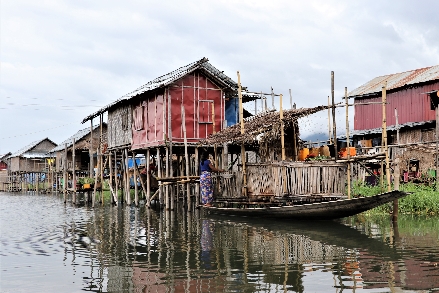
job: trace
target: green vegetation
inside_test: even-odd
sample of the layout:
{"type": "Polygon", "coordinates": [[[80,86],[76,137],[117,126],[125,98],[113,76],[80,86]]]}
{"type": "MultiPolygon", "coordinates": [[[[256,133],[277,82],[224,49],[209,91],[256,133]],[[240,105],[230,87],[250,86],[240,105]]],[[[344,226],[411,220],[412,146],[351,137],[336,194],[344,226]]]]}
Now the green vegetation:
{"type": "MultiPolygon", "coordinates": [[[[400,190],[410,193],[409,195],[399,200],[399,213],[403,214],[424,215],[439,215],[439,193],[434,186],[427,186],[420,184],[407,183],[400,185],[400,190]]],[[[382,191],[381,186],[371,186],[362,182],[354,182],[352,190],[352,197],[365,196],[372,196],[388,190],[386,186],[384,186],[384,191],[382,191]]],[[[379,213],[391,213],[393,205],[392,203],[387,203],[368,212],[370,214],[379,213]]]]}

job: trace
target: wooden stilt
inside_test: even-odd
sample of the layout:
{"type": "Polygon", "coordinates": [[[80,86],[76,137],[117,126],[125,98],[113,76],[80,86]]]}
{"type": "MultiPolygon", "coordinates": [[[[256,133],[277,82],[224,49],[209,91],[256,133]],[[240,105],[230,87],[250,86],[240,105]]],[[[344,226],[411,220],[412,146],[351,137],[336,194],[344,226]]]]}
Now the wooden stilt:
{"type": "Polygon", "coordinates": [[[76,163],[75,150],[75,138],[73,138],[72,147],[72,173],[73,191],[72,200],[73,204],[76,204],[76,172],[75,167],[76,163]]]}
{"type": "MultiPolygon", "coordinates": [[[[345,87],[345,97],[346,117],[346,128],[347,148],[347,158],[349,162],[350,159],[350,151],[349,122],[349,111],[348,106],[349,108],[347,93],[347,87],[345,87]]],[[[351,163],[348,162],[347,170],[347,194],[349,200],[351,197],[351,163]]]]}
{"type": "MultiPolygon", "coordinates": [[[[112,156],[112,152],[110,151],[108,152],[109,164],[109,181],[108,183],[110,187],[110,189],[114,196],[113,188],[112,183],[113,185],[113,175],[112,156]]],[[[116,197],[113,196],[112,204],[114,204],[117,199],[117,195],[116,197]]]]}
{"type": "Polygon", "coordinates": [[[134,179],[133,177],[134,185],[134,197],[135,195],[134,202],[136,207],[138,207],[138,200],[139,202],[138,193],[138,188],[137,184],[138,174],[137,164],[135,158],[135,154],[133,151],[132,155],[133,161],[133,167],[134,179]]]}
{"type": "Polygon", "coordinates": [[[146,205],[149,209],[151,207],[151,203],[150,198],[151,194],[150,175],[150,150],[148,147],[147,152],[146,161],[145,161],[147,173],[147,179],[146,198],[146,205]]]}
{"type": "MultiPolygon", "coordinates": [[[[199,163],[199,148],[197,147],[195,147],[195,175],[197,176],[201,175],[199,173],[200,164],[199,163]]],[[[197,183],[195,183],[195,192],[196,206],[199,206],[200,204],[200,195],[199,184],[197,183]]]]}
{"type": "MultiPolygon", "coordinates": [[[[162,178],[162,164],[160,154],[160,147],[157,147],[157,169],[158,177],[162,178]]],[[[161,184],[159,184],[159,198],[160,206],[162,203],[162,198],[163,188],[161,184]]]]}
{"type": "Polygon", "coordinates": [[[187,208],[189,213],[192,209],[191,200],[190,190],[189,175],[190,177],[189,162],[188,150],[187,141],[186,126],[185,113],[185,109],[183,105],[181,106],[182,116],[182,120],[183,136],[184,140],[185,158],[186,174],[188,182],[186,183],[187,208]]]}
{"type": "MultiPolygon", "coordinates": [[[[169,187],[167,184],[165,187],[165,194],[164,192],[165,200],[165,208],[166,210],[170,210],[170,202],[169,187]]],[[[165,176],[168,177],[170,177],[169,170],[169,148],[167,147],[165,147],[165,164],[166,172],[165,176]]]]}
{"type": "Polygon", "coordinates": [[[126,147],[124,150],[125,156],[126,180],[126,199],[127,205],[131,205],[130,185],[130,178],[128,162],[128,151],[126,147]]]}
{"type": "MultiPolygon", "coordinates": [[[[120,178],[118,174],[119,170],[118,166],[117,165],[117,151],[114,151],[114,165],[115,183],[115,188],[116,200],[117,201],[118,201],[118,196],[119,191],[118,187],[119,187],[118,183],[119,178],[120,178]]],[[[117,203],[116,201],[116,205],[117,205],[117,203]]]]}
{"type": "MultiPolygon", "coordinates": [[[[247,196],[247,183],[246,164],[245,147],[243,141],[241,144],[241,157],[242,163],[243,183],[243,191],[242,191],[244,196],[247,196]]],[[[239,71],[237,72],[238,78],[238,87],[239,105],[239,109],[240,113],[239,114],[241,129],[241,134],[244,134],[244,125],[243,114],[242,95],[241,88],[240,75],[239,71]]],[[[273,107],[274,105],[274,95],[272,95],[273,101],[273,107]]]]}
{"type": "Polygon", "coordinates": [[[67,185],[67,144],[66,142],[64,152],[63,169],[63,189],[64,199],[64,203],[66,203],[66,199],[67,185]]]}
{"type": "Polygon", "coordinates": [[[334,71],[331,71],[331,86],[332,106],[332,120],[333,131],[332,135],[333,137],[333,141],[335,152],[335,161],[337,161],[338,153],[337,139],[336,128],[336,124],[335,109],[336,109],[335,105],[334,86],[334,71]]]}

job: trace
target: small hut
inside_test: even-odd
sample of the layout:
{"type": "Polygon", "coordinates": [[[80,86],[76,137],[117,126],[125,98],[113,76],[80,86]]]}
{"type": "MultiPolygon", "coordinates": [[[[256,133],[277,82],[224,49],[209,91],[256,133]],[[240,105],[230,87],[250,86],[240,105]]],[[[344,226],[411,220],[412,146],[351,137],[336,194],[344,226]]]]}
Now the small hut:
{"type": "MultiPolygon", "coordinates": [[[[28,190],[28,188],[38,190],[39,186],[38,182],[47,182],[48,159],[50,158],[49,151],[58,145],[48,138],[45,138],[41,140],[35,141],[9,156],[7,160],[8,160],[9,169],[8,174],[9,177],[8,182],[9,186],[7,190],[11,191],[28,190]],[[30,186],[27,184],[29,183],[33,184],[30,186]]],[[[42,187],[46,188],[47,186],[42,187]]]]}
{"type": "MultiPolygon", "coordinates": [[[[72,182],[73,179],[88,177],[93,177],[93,171],[96,166],[92,163],[98,160],[91,160],[99,146],[100,142],[106,146],[106,135],[104,135],[101,142],[100,135],[101,129],[100,125],[95,125],[92,132],[90,128],[85,128],[79,131],[58,145],[49,152],[54,159],[55,157],[54,168],[54,172],[56,172],[58,178],[61,178],[64,172],[67,172],[66,177],[69,182],[69,187],[72,188],[76,185],[76,181],[72,182]],[[76,176],[72,176],[74,172],[76,176]]],[[[107,126],[104,122],[102,126],[103,133],[107,134],[107,126]]]]}

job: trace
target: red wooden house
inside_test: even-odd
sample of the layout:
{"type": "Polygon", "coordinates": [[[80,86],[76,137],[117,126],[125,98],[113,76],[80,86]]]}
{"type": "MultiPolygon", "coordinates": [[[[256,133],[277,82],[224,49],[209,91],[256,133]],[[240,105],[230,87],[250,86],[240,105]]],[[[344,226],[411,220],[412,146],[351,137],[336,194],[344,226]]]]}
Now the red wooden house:
{"type": "MultiPolygon", "coordinates": [[[[201,139],[205,138],[214,131],[218,131],[229,125],[236,123],[238,110],[237,103],[237,83],[209,63],[207,57],[200,60],[179,68],[165,75],[158,77],[116,101],[84,119],[83,123],[108,111],[108,150],[127,148],[134,150],[139,150],[166,145],[169,141],[174,145],[182,145],[184,138],[182,109],[184,106],[185,112],[186,137],[189,144],[195,144],[201,139]]],[[[245,95],[242,100],[246,102],[254,100],[255,96],[245,95]]]]}
{"type": "Polygon", "coordinates": [[[354,99],[355,116],[354,121],[354,129],[352,133],[354,145],[359,145],[365,147],[381,147],[382,123],[383,119],[382,110],[382,87],[386,84],[386,118],[388,145],[407,145],[407,151],[397,147],[391,149],[390,155],[392,160],[397,157],[401,158],[402,170],[413,170],[415,174],[425,173],[434,168],[434,149],[419,152],[419,147],[415,150],[409,150],[415,144],[424,144],[424,150],[428,146],[428,142],[436,141],[435,132],[436,125],[435,110],[437,106],[434,95],[439,89],[439,65],[377,77],[350,92],[348,97],[354,99]]]}

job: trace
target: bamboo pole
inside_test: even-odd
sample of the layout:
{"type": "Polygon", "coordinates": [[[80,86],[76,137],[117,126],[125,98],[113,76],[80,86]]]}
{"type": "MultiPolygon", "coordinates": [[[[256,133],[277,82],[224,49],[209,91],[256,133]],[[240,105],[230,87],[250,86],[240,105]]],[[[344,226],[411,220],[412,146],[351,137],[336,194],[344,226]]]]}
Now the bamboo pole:
{"type": "Polygon", "coordinates": [[[100,117],[100,127],[99,146],[99,170],[100,174],[101,190],[101,203],[103,206],[104,202],[103,183],[103,151],[102,147],[103,137],[103,115],[101,112],[100,117]]]}
{"type": "MultiPolygon", "coordinates": [[[[184,105],[181,105],[182,120],[182,124],[184,141],[185,154],[186,172],[186,179],[189,180],[190,173],[189,172],[189,159],[188,152],[186,128],[185,111],[184,105]]],[[[189,183],[186,183],[187,193],[187,204],[188,212],[192,211],[191,204],[190,187],[189,183]]]]}
{"type": "Polygon", "coordinates": [[[335,151],[335,162],[337,159],[338,153],[337,140],[336,131],[336,127],[335,106],[334,87],[334,71],[331,71],[331,87],[332,105],[332,110],[333,128],[333,140],[335,151]]]}
{"type": "Polygon", "coordinates": [[[130,178],[128,162],[128,152],[127,148],[124,149],[125,157],[125,164],[126,178],[126,182],[125,186],[126,190],[126,199],[127,205],[131,205],[130,187],[130,178]]]}
{"type": "MultiPolygon", "coordinates": [[[[348,162],[350,159],[350,148],[349,119],[349,108],[348,104],[347,87],[345,87],[345,93],[346,113],[346,129],[347,149],[347,156],[348,162]]],[[[348,199],[352,198],[351,197],[351,164],[349,161],[347,167],[347,187],[348,199]]]]}
{"type": "Polygon", "coordinates": [[[328,95],[328,136],[329,144],[333,143],[332,142],[331,129],[331,119],[330,121],[331,114],[331,110],[329,106],[331,105],[330,102],[330,98],[328,95]]]}
{"type": "Polygon", "coordinates": [[[138,207],[138,195],[137,178],[138,178],[137,165],[135,157],[135,153],[133,151],[132,155],[133,161],[133,169],[134,173],[133,177],[134,185],[134,196],[135,194],[134,202],[136,207],[138,207]]]}
{"type": "Polygon", "coordinates": [[[112,205],[113,204],[114,204],[117,199],[117,196],[113,196],[115,195],[113,189],[112,185],[113,179],[113,174],[112,157],[112,153],[113,152],[109,151],[109,173],[109,180],[108,185],[109,183],[109,188],[110,188],[113,195],[112,205]]]}
{"type": "MultiPolygon", "coordinates": [[[[439,137],[439,105],[437,105],[435,110],[436,112],[436,122],[436,139],[436,163],[435,161],[436,167],[436,190],[438,190],[439,192],[439,143],[438,145],[439,137]]],[[[439,99],[439,91],[435,93],[438,97],[439,99]]]]}
{"type": "MultiPolygon", "coordinates": [[[[173,142],[172,123],[172,102],[170,92],[168,88],[167,92],[168,100],[168,130],[169,150],[169,176],[173,176],[173,145],[172,140],[173,142]]],[[[169,186],[171,190],[168,196],[170,196],[171,207],[170,208],[172,211],[174,208],[174,203],[175,199],[174,197],[173,186],[169,186]]],[[[195,118],[194,120],[194,130],[195,128],[195,118]]],[[[194,90],[194,94],[195,96],[195,92],[194,90]]],[[[195,100],[194,98],[194,102],[195,104],[195,100]]]]}
{"type": "MultiPolygon", "coordinates": [[[[162,164],[160,156],[160,147],[157,147],[157,172],[158,177],[162,177],[162,171],[161,166],[162,164]]],[[[162,192],[162,187],[163,186],[159,185],[159,201],[161,205],[162,203],[162,196],[163,190],[162,192]]]]}
{"type": "Polygon", "coordinates": [[[286,160],[285,153],[284,132],[284,128],[283,113],[283,106],[282,104],[283,96],[284,95],[280,94],[280,116],[281,134],[281,153],[282,161],[284,161],[286,160]]]}
{"type": "Polygon", "coordinates": [[[146,197],[146,207],[149,208],[151,207],[150,192],[151,192],[150,183],[150,150],[148,147],[147,151],[147,155],[145,163],[146,164],[147,176],[147,180],[146,197]]]}
{"type": "MultiPolygon", "coordinates": [[[[170,176],[169,171],[169,148],[167,147],[165,147],[165,167],[166,171],[165,176],[168,177],[170,176]]],[[[169,186],[165,186],[165,194],[164,192],[165,198],[165,209],[168,210],[170,209],[170,201],[169,186]]]]}
{"type": "Polygon", "coordinates": [[[91,126],[90,127],[90,140],[89,157],[90,160],[89,165],[90,163],[89,167],[90,171],[89,169],[90,176],[88,177],[93,177],[94,164],[93,159],[93,119],[90,119],[91,126]]]}
{"type": "Polygon", "coordinates": [[[387,189],[388,192],[392,191],[391,190],[391,185],[390,168],[388,151],[387,136],[387,132],[386,111],[386,91],[387,83],[386,81],[382,91],[383,101],[383,143],[385,155],[386,169],[387,189]]]}
{"type": "MultiPolygon", "coordinates": [[[[119,178],[118,174],[117,159],[117,151],[114,151],[114,164],[115,182],[115,188],[116,200],[118,201],[118,183],[119,178]]],[[[117,202],[116,203],[117,205],[117,202]]]]}
{"type": "Polygon", "coordinates": [[[75,153],[75,138],[73,138],[72,147],[72,166],[73,172],[72,176],[73,186],[73,193],[72,200],[75,205],[76,203],[76,191],[77,193],[76,186],[76,182],[75,161],[76,160],[75,153]]]}
{"type": "Polygon", "coordinates": [[[64,154],[63,174],[63,189],[64,199],[64,203],[66,203],[67,179],[67,143],[65,143],[64,154]]]}
{"type": "MultiPolygon", "coordinates": [[[[243,141],[241,144],[241,158],[242,162],[243,182],[243,190],[244,196],[247,196],[247,182],[246,165],[245,146],[243,141]]],[[[241,86],[240,75],[239,71],[237,72],[238,80],[238,89],[239,105],[239,109],[240,113],[239,114],[241,129],[241,134],[244,134],[244,127],[243,110],[241,86]]],[[[273,104],[274,102],[274,96],[273,98],[273,104]]]]}
{"type": "MultiPolygon", "coordinates": [[[[198,147],[195,147],[195,176],[199,177],[199,151],[198,147]]],[[[200,195],[199,184],[197,183],[195,183],[195,192],[196,202],[196,206],[199,206],[200,204],[200,195]]]]}
{"type": "MultiPolygon", "coordinates": [[[[94,175],[94,184],[92,196],[92,208],[96,207],[95,206],[95,203],[97,187],[98,171],[97,167],[96,169],[97,169],[94,175]]],[[[98,149],[96,149],[96,153],[98,154],[98,149]]]]}
{"type": "Polygon", "coordinates": [[[399,135],[399,128],[398,117],[398,113],[397,108],[393,109],[395,110],[395,118],[396,122],[397,138],[397,144],[398,146],[400,142],[399,135]]]}

